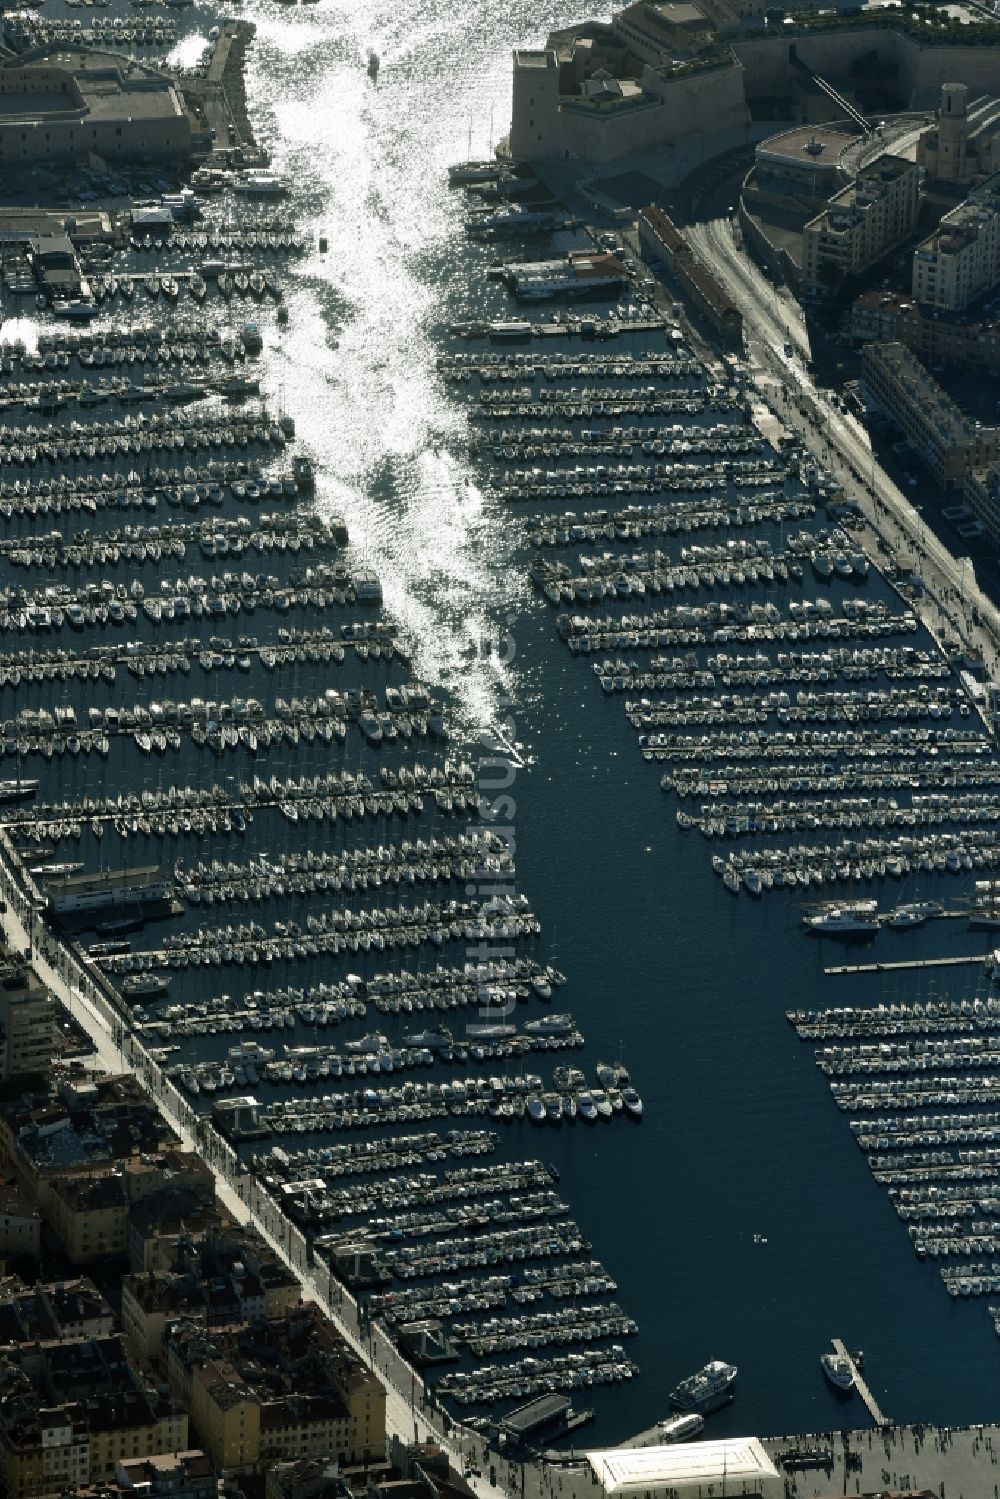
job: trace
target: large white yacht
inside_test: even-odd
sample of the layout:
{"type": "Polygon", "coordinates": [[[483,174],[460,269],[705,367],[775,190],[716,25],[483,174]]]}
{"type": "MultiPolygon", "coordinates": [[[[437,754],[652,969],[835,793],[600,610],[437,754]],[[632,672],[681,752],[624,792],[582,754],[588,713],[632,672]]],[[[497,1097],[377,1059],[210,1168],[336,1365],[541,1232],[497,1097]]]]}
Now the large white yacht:
{"type": "Polygon", "coordinates": [[[448,167],[448,176],[450,185],[455,186],[489,181],[501,176],[502,167],[498,161],[478,161],[470,160],[448,167]]]}
{"type": "Polygon", "coordinates": [[[685,1412],[689,1411],[702,1413],[714,1410],[732,1399],[734,1385],[738,1371],[737,1367],[720,1360],[712,1360],[696,1373],[683,1380],[670,1392],[669,1400],[674,1407],[685,1412]]]}
{"type": "Polygon", "coordinates": [[[846,1392],[852,1390],[855,1384],[855,1371],[852,1362],[844,1356],[829,1352],[822,1355],[820,1361],[823,1372],[830,1383],[839,1390],[846,1392]]]}
{"type": "Polygon", "coordinates": [[[930,918],[941,915],[943,910],[941,903],[935,900],[925,900],[906,903],[898,905],[888,918],[888,926],[895,929],[906,929],[922,925],[930,918]]]}
{"type": "Polygon", "coordinates": [[[879,927],[876,901],[865,900],[828,907],[821,911],[803,917],[803,924],[809,932],[816,935],[847,936],[857,937],[877,934],[879,927]]]}

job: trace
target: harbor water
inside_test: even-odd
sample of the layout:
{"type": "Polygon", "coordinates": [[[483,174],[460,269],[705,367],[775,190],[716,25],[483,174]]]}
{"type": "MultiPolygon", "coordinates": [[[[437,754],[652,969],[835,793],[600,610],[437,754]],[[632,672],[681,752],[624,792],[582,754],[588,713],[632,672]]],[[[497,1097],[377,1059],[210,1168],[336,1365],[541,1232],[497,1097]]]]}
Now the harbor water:
{"type": "MultiPolygon", "coordinates": [[[[391,772],[418,760],[493,804],[492,823],[516,857],[516,882],[541,930],[513,943],[517,956],[566,976],[547,1008],[570,1013],[586,1047],[415,1072],[413,1080],[552,1072],[552,1066],[624,1062],[645,1103],[642,1117],[536,1126],[526,1118],[463,1120],[500,1137],[487,1165],[529,1158],[554,1166],[549,1185],[616,1286],[612,1299],[639,1328],[620,1343],[637,1376],[573,1392],[597,1417],[585,1440],[608,1445],[667,1416],[673,1385],[714,1357],[739,1365],[735,1402],[711,1417],[710,1434],[808,1431],[867,1422],[860,1403],[837,1400],[819,1369],[831,1336],[865,1352],[866,1379],[891,1419],[951,1423],[988,1419],[1000,1389],[996,1337],[983,1300],[949,1298],[934,1262],[920,1262],[883,1186],[876,1183],[814,1057],[785,1012],[985,994],[983,966],[832,976],[823,967],[866,959],[869,950],[806,937],[801,921],[816,891],[770,889],[762,900],[728,893],[710,858],[733,847],[680,827],[659,778],[671,765],[643,757],[623,705],[642,693],[604,694],[589,661],[568,653],[554,626],[556,611],[531,584],[524,508],[496,496],[497,463],[469,455],[471,389],[446,385],[436,361],[460,348],[447,329],[466,319],[504,315],[505,295],[484,273],[496,250],[462,234],[466,203],[446,186],[448,163],[486,152],[507,121],[510,49],[581,17],[568,3],[497,16],[482,6],[356,9],[322,6],[246,5],[258,33],[247,62],[250,118],[290,191],[280,208],[309,247],[281,270],[288,329],[262,315],[264,353],[255,365],[272,413],[295,418],[295,451],[313,459],[318,519],[347,521],[349,571],[377,573],[385,607],[364,611],[353,595],[319,606],[303,600],[303,566],[325,561],[327,540],[302,508],[293,551],[260,548],[260,561],[218,562],[191,536],[183,560],[150,556],[139,570],[149,595],[165,579],[244,568],[276,578],[246,585],[255,614],[178,628],[140,610],[125,633],[142,650],[198,634],[189,674],[145,681],[119,664],[115,680],[12,688],[11,709],[125,710],[136,701],[254,698],[290,731],[268,748],[190,742],[152,755],[128,733],[112,735],[106,753],[18,761],[18,773],[41,778],[38,802],[69,804],[79,832],[39,836],[36,860],[77,860],[87,869],[161,863],[181,888],[199,863],[239,861],[244,876],[302,856],[482,833],[466,806],[426,794],[421,812],[371,810],[320,822],[297,778],[366,774],[374,798],[391,772]],[[437,695],[452,730],[374,747],[350,719],[343,746],[312,736],[322,693],[398,688],[418,677],[437,695]],[[130,832],[120,808],[96,829],[82,800],[145,791],[149,808],[178,786],[216,787],[215,824],[130,832]],[[305,654],[266,664],[281,630],[331,628],[363,618],[399,627],[393,659],[347,639],[346,660],[305,654]],[[381,60],[375,84],[365,63],[370,51],[381,60]]],[[[297,953],[309,914],[489,899],[485,882],[437,884],[421,875],[409,891],[360,889],[343,898],[263,894],[231,907],[190,901],[171,922],[152,922],[111,972],[158,971],[181,937],[207,949],[250,920],[284,947],[264,965],[214,960],[173,973],[169,1000],[194,1006],[219,996],[362,979],[402,964],[425,980],[436,966],[475,961],[475,937],[402,952],[297,953]]],[[[337,1049],[383,1028],[394,1047],[405,1034],[444,1021],[459,1043],[479,1009],[387,1015],[369,1002],[367,1012],[322,1030],[301,1018],[285,1040],[337,1049]]],[[[985,953],[990,937],[955,919],[877,935],[879,960],[985,953]]],[[[964,899],[976,877],[969,871],[873,882],[884,912],[900,898],[964,899]]],[[[808,567],[798,597],[904,605],[876,571],[864,585],[814,581],[808,567]]],[[[176,1040],[171,1066],[221,1064],[237,1035],[214,1033],[176,1040]]],[[[329,1129],[243,1145],[246,1159],[271,1149],[339,1147],[349,1136],[329,1129]]],[[[365,1086],[327,1082],[252,1088],[267,1105],[365,1086]]],[[[164,499],[154,516],[88,516],[95,533],[130,520],[180,525],[191,517],[164,499]]],[[[265,514],[305,503],[285,497],[223,510],[260,534],[265,514]]],[[[634,355],[663,351],[663,332],[622,336],[612,347],[634,355]]],[[[741,839],[741,846],[837,843],[844,833],[741,839]]],[[[533,992],[506,1017],[520,1027],[546,1014],[533,992]]],[[[175,326],[161,299],[128,315],[175,326]]],[[[394,1135],[453,1126],[451,1118],[391,1127],[394,1135]]],[[[765,521],[753,532],[784,548],[787,528],[765,521]]],[[[5,518],[6,536],[36,531],[34,521],[5,518]]],[[[287,478],[292,460],[267,436],[271,457],[287,478]]],[[[656,540],[675,564],[686,536],[656,540]]],[[[549,339],[547,354],[581,350],[579,341],[549,339]]],[[[818,534],[821,514],[792,525],[818,534]]],[[[684,417],[686,427],[735,417],[684,417]]]]}

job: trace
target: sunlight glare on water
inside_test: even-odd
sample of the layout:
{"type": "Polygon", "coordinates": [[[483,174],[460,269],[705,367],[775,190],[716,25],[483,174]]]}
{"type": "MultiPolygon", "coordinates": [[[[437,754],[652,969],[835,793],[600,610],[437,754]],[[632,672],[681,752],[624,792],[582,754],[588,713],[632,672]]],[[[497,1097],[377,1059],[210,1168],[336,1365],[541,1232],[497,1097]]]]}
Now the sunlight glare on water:
{"type": "Polygon", "coordinates": [[[435,374],[436,336],[441,326],[470,312],[458,303],[466,288],[451,284],[465,252],[461,197],[448,191],[446,166],[472,152],[483,155],[508,124],[511,46],[540,36],[570,16],[512,16],[501,22],[476,6],[457,18],[452,8],[438,4],[365,16],[337,7],[279,12],[269,7],[252,16],[259,29],[250,60],[250,111],[274,151],[274,167],[289,185],[299,226],[313,241],[326,237],[328,252],[314,251],[297,267],[287,293],[290,326],[273,340],[267,375],[271,397],[295,414],[299,439],[317,457],[321,506],[346,516],[356,565],[369,564],[380,574],[388,607],[412,641],[418,673],[453,690],[459,715],[469,727],[492,720],[503,681],[494,662],[481,659],[470,669],[471,643],[484,635],[525,587],[510,565],[502,508],[482,496],[469,474],[465,418],[435,374]],[[369,50],[382,62],[376,87],[370,82],[366,67],[369,50]]]}
{"type": "Polygon", "coordinates": [[[0,343],[7,345],[18,343],[22,344],[30,352],[37,352],[40,329],[39,323],[32,318],[25,316],[18,316],[5,320],[0,336],[0,343]]]}
{"type": "Polygon", "coordinates": [[[203,57],[210,44],[208,37],[195,33],[183,36],[171,51],[166,54],[166,65],[172,69],[193,69],[203,57]]]}

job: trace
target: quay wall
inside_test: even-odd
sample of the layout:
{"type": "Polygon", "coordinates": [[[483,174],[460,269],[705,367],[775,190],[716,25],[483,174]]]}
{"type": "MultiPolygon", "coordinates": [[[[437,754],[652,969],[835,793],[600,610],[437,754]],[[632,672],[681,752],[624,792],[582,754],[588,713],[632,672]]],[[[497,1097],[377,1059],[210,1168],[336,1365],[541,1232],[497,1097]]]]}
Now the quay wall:
{"type": "Polygon", "coordinates": [[[996,94],[1000,80],[1000,47],[976,46],[939,46],[920,49],[913,86],[913,91],[917,99],[917,107],[930,103],[937,103],[941,87],[947,82],[959,81],[965,84],[975,93],[980,92],[996,94]]]}
{"type": "Polygon", "coordinates": [[[862,58],[875,51],[881,64],[896,67],[895,91],[906,108],[936,107],[942,84],[952,81],[963,82],[975,92],[995,93],[1000,72],[1000,47],[960,45],[921,46],[917,40],[890,27],[836,26],[827,31],[815,30],[774,38],[754,37],[732,40],[732,49],[743,66],[747,100],[770,98],[789,93],[793,77],[791,51],[810,68],[834,81],[849,81],[853,66],[862,58]]]}
{"type": "Polygon", "coordinates": [[[738,216],[745,243],[754,256],[773,278],[797,290],[801,277],[801,266],[787,248],[771,240],[754,214],[754,209],[765,206],[768,195],[760,194],[744,185],[739,198],[738,216]]]}
{"type": "Polygon", "coordinates": [[[117,116],[96,121],[86,110],[67,110],[50,112],[39,118],[20,117],[0,122],[0,162],[55,161],[65,162],[86,161],[93,153],[110,160],[150,159],[185,159],[191,152],[192,132],[187,114],[179,108],[158,116],[136,117],[117,116]]]}
{"type": "Polygon", "coordinates": [[[899,45],[919,53],[915,44],[886,27],[838,28],[826,32],[820,31],[771,38],[755,37],[732,40],[733,50],[743,65],[748,100],[786,95],[790,92],[793,75],[791,52],[793,47],[798,58],[821,75],[842,80],[850,75],[852,65],[861,57],[875,50],[881,62],[892,62],[900,66],[899,45]]]}

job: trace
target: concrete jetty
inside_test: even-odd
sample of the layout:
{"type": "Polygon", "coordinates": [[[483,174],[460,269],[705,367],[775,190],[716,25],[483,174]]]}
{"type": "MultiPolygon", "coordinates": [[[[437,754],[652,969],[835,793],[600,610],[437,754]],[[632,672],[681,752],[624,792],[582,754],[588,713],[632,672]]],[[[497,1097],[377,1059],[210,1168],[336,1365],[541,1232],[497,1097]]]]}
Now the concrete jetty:
{"type": "Polygon", "coordinates": [[[986,960],[986,954],[977,955],[973,954],[920,959],[916,959],[849,965],[834,965],[823,968],[826,975],[849,975],[865,973],[878,973],[904,970],[977,965],[982,967],[986,960]]]}
{"type": "Polygon", "coordinates": [[[832,1341],[834,1350],[838,1356],[847,1360],[851,1367],[854,1377],[854,1387],[876,1425],[882,1427],[889,1424],[888,1419],[882,1412],[874,1396],[863,1377],[853,1357],[849,1352],[841,1339],[833,1337],[832,1341]]]}

